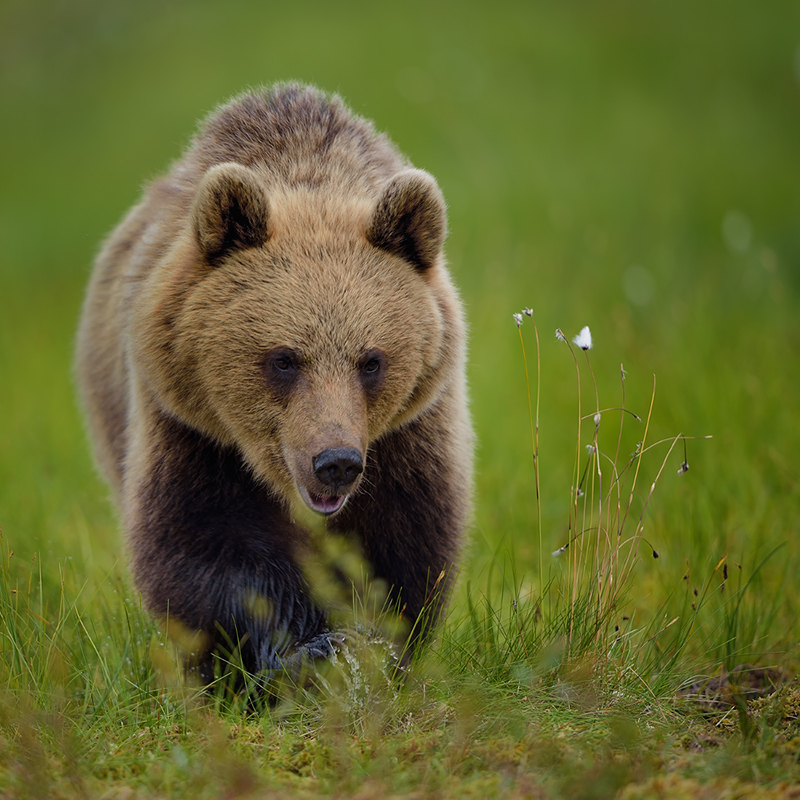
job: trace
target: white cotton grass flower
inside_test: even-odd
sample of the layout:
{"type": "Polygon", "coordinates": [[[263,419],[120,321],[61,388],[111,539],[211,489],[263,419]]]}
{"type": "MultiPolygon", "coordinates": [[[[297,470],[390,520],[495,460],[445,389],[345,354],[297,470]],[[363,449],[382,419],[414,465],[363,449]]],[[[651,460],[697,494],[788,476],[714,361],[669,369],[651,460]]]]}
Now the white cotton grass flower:
{"type": "Polygon", "coordinates": [[[581,330],[580,333],[573,338],[573,343],[582,350],[587,351],[592,348],[592,339],[591,332],[588,326],[584,326],[581,330]]]}
{"type": "Polygon", "coordinates": [[[522,310],[522,313],[529,317],[533,317],[533,310],[530,308],[526,308],[522,310]]]}
{"type": "Polygon", "coordinates": [[[523,321],[522,314],[518,313],[514,313],[513,316],[518,328],[522,325],[523,321]]]}
{"type": "Polygon", "coordinates": [[[559,341],[566,342],[567,340],[560,328],[555,330],[555,335],[557,340],[559,341]]]}

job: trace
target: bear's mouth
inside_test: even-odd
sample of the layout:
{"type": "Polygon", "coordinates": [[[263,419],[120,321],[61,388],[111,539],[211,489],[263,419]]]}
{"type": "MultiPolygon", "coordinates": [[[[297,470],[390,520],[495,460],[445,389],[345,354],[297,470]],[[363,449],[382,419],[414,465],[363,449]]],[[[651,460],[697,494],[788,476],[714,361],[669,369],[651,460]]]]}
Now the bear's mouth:
{"type": "Polygon", "coordinates": [[[313,510],[324,515],[330,515],[341,509],[347,500],[347,495],[323,495],[310,492],[302,486],[298,486],[302,498],[307,505],[313,510]]]}

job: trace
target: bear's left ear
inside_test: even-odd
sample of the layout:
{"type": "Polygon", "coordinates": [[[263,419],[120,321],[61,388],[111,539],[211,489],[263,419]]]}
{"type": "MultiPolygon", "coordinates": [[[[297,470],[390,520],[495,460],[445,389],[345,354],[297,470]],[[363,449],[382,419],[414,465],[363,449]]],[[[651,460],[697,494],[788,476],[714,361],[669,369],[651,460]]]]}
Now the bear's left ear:
{"type": "Polygon", "coordinates": [[[423,272],[434,264],[441,250],[446,234],[446,207],[442,193],[433,177],[421,170],[409,169],[396,174],[384,187],[367,230],[367,239],[373,245],[403,258],[423,272]]]}
{"type": "Polygon", "coordinates": [[[235,163],[225,163],[212,167],[203,178],[197,191],[192,210],[192,222],[196,238],[201,251],[208,261],[213,264],[230,252],[236,249],[259,246],[268,239],[267,227],[269,211],[267,198],[255,175],[250,169],[235,163]]]}

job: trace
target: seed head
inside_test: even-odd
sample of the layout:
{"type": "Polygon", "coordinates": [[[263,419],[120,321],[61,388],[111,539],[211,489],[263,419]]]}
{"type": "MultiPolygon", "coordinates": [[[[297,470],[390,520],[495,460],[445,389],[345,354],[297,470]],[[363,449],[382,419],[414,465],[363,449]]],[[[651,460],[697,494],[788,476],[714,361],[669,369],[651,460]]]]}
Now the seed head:
{"type": "Polygon", "coordinates": [[[584,326],[581,330],[580,333],[573,338],[573,343],[584,351],[589,351],[592,347],[592,338],[590,330],[588,326],[584,326]]]}
{"type": "Polygon", "coordinates": [[[683,461],[682,465],[681,466],[677,471],[679,475],[685,474],[689,470],[689,466],[687,461],[683,461]]]}
{"type": "Polygon", "coordinates": [[[519,313],[514,313],[513,316],[518,328],[522,325],[523,319],[521,314],[519,313]]]}
{"type": "Polygon", "coordinates": [[[567,341],[565,336],[561,330],[560,328],[555,330],[555,335],[557,340],[560,341],[565,342],[567,341]]]}
{"type": "Polygon", "coordinates": [[[525,308],[522,313],[529,317],[533,317],[533,310],[530,308],[525,308]]]}

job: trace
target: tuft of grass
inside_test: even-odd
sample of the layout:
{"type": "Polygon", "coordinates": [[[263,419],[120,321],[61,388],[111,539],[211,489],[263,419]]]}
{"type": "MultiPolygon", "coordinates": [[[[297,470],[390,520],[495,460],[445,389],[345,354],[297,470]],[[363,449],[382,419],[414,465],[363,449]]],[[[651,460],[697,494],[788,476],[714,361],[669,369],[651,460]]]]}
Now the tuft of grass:
{"type": "MultiPolygon", "coordinates": [[[[618,652],[638,658],[638,649],[632,645],[636,636],[621,631],[621,623],[629,622],[628,598],[641,547],[645,546],[654,560],[660,555],[644,534],[646,513],[659,481],[677,446],[681,443],[683,459],[677,472],[682,475],[688,472],[687,436],[681,434],[651,443],[649,437],[655,399],[655,376],[647,414],[640,416],[626,406],[626,371],[620,365],[621,397],[619,406],[601,406],[598,386],[589,355],[592,345],[591,331],[585,326],[572,342],[557,328],[556,339],[568,348],[575,370],[577,393],[577,416],[573,476],[565,517],[566,541],[552,553],[552,558],[567,562],[564,569],[552,571],[548,584],[543,583],[543,540],[540,483],[539,419],[541,374],[540,338],[532,308],[513,315],[520,337],[527,392],[534,473],[539,562],[539,593],[530,611],[522,613],[527,623],[544,615],[548,619],[537,627],[563,634],[566,658],[593,650],[605,653],[618,652]],[[536,413],[533,417],[527,358],[522,331],[524,318],[529,317],[536,343],[536,413]],[[592,411],[584,414],[579,353],[583,356],[591,381],[592,411]],[[640,490],[645,459],[660,450],[664,451],[657,462],[647,488],[640,490]],[[632,450],[626,424],[638,425],[632,450]],[[604,438],[609,420],[618,418],[604,438]]],[[[519,603],[517,599],[512,600],[513,618],[529,660],[529,646],[525,641],[519,603]]],[[[647,627],[643,647],[678,621],[673,619],[654,632],[647,627]]],[[[490,609],[490,617],[499,618],[490,609]]]]}

